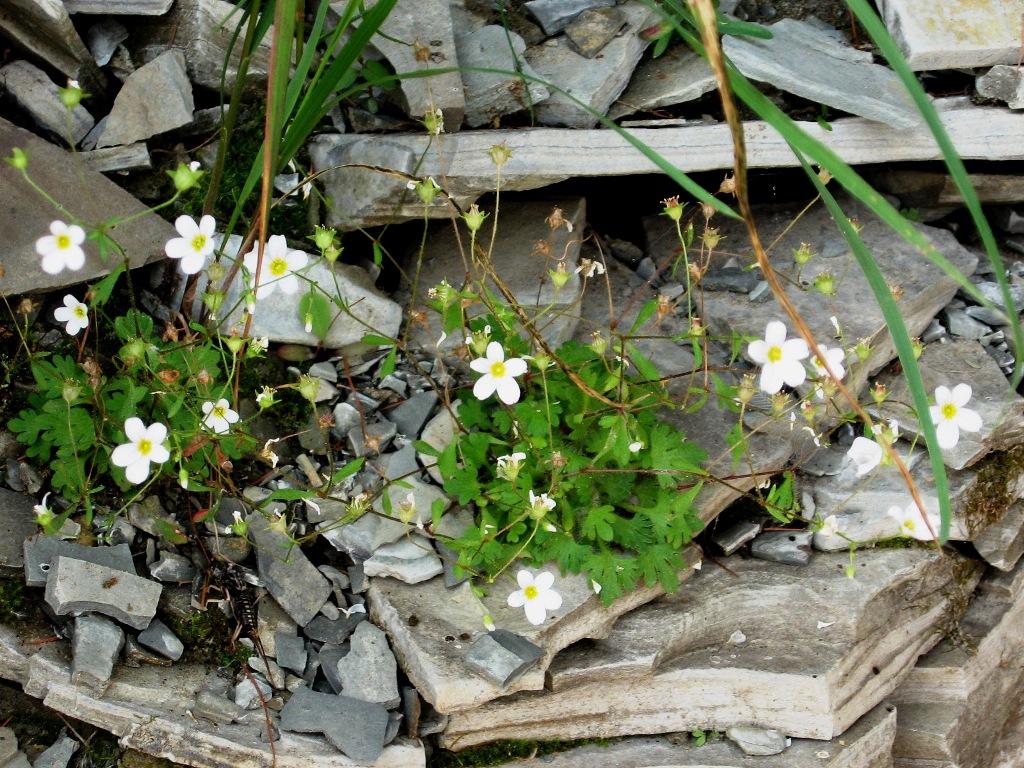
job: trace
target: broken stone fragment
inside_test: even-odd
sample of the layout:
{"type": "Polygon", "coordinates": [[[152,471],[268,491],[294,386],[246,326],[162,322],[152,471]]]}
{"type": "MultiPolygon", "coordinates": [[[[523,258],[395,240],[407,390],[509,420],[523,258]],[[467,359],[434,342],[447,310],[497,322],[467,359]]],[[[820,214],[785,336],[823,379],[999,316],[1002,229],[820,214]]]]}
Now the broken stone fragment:
{"type": "Polygon", "coordinates": [[[388,709],[397,707],[401,700],[397,684],[397,662],[384,632],[369,622],[361,622],[351,636],[349,653],[338,661],[337,670],[345,696],[379,704],[388,709]]]}
{"type": "Polygon", "coordinates": [[[47,578],[45,596],[46,602],[58,616],[95,612],[109,616],[135,629],[146,629],[155,614],[162,588],[158,583],[122,571],[70,557],[57,555],[54,559],[47,578]]]}
{"type": "Polygon", "coordinates": [[[992,566],[1003,571],[1010,571],[1024,554],[1024,505],[1018,500],[1011,506],[1002,519],[990,526],[973,539],[972,543],[979,554],[992,566]]]}
{"type": "Polygon", "coordinates": [[[372,764],[382,753],[389,719],[387,710],[383,706],[342,695],[333,695],[315,692],[303,686],[295,691],[281,712],[281,729],[302,733],[323,733],[334,746],[354,760],[372,764]]]}
{"type": "Polygon", "coordinates": [[[187,557],[171,552],[161,551],[158,560],[149,566],[150,576],[160,581],[177,583],[190,582],[196,573],[196,569],[194,565],[187,557]]]}
{"type": "Polygon", "coordinates": [[[621,32],[627,21],[625,14],[617,7],[585,10],[565,28],[565,34],[571,49],[585,58],[592,59],[621,32]]]}
{"type": "Polygon", "coordinates": [[[138,641],[143,645],[165,656],[173,661],[180,659],[184,651],[184,644],[160,619],[153,619],[149,626],[138,635],[138,641]]]}
{"type": "MultiPolygon", "coordinates": [[[[71,759],[80,747],[80,743],[63,732],[58,739],[40,755],[36,758],[32,768],[67,768],[71,759]]],[[[0,765],[5,762],[0,758],[0,765]]]]}
{"type": "Polygon", "coordinates": [[[530,0],[523,5],[534,17],[542,27],[546,35],[552,36],[563,30],[578,16],[585,11],[596,8],[611,7],[615,5],[615,0],[530,0]]]}
{"type": "Polygon", "coordinates": [[[763,521],[740,521],[726,527],[717,529],[711,535],[711,540],[724,556],[729,556],[735,553],[741,547],[759,535],[763,527],[763,521]]]}
{"type": "Polygon", "coordinates": [[[284,611],[300,626],[306,626],[332,594],[330,582],[314,567],[300,547],[296,546],[286,535],[270,527],[270,521],[261,514],[253,514],[248,517],[248,532],[258,552],[258,573],[271,595],[284,611]]]}
{"type": "Polygon", "coordinates": [[[304,640],[298,636],[278,631],[276,635],[276,662],[283,668],[301,675],[306,665],[307,653],[304,640]]]}
{"type": "Polygon", "coordinates": [[[64,0],[65,6],[70,14],[136,15],[149,15],[158,16],[168,12],[174,0],[64,0]]]}
{"type": "MultiPolygon", "coordinates": [[[[25,550],[27,539],[38,531],[33,512],[33,498],[0,487],[0,578],[15,577],[27,572],[25,550]]],[[[37,586],[45,582],[45,574],[40,571],[37,586]]],[[[47,556],[44,561],[48,565],[51,557],[47,556]]]]}
{"type": "Polygon", "coordinates": [[[533,79],[538,75],[522,58],[527,46],[520,36],[498,25],[488,25],[459,37],[456,41],[460,66],[469,68],[462,73],[466,94],[466,124],[470,127],[478,127],[495,122],[503,116],[523,110],[549,97],[550,91],[540,83],[518,76],[519,71],[533,79]],[[499,70],[486,72],[473,70],[499,70]]]}
{"type": "Polygon", "coordinates": [[[365,575],[372,577],[390,577],[411,584],[417,584],[428,580],[444,572],[440,559],[434,551],[429,539],[415,532],[393,543],[384,545],[376,550],[363,564],[365,575]]]}
{"type": "Polygon", "coordinates": [[[438,394],[432,389],[415,394],[397,406],[385,412],[385,417],[396,425],[399,434],[403,435],[412,440],[416,439],[431,416],[438,401],[438,394]]]}
{"type": "Polygon", "coordinates": [[[167,51],[133,73],[123,85],[108,116],[106,126],[97,143],[97,148],[126,145],[145,140],[188,124],[192,121],[194,108],[191,84],[186,73],[184,56],[179,51],[167,51]],[[157,100],[152,97],[154,93],[161,94],[157,100]]]}
{"type": "Polygon", "coordinates": [[[704,59],[688,48],[674,48],[659,57],[644,61],[637,67],[628,86],[608,112],[608,117],[613,120],[637,112],[654,110],[660,107],[684,103],[698,98],[717,87],[713,71],[704,59]]]}
{"type": "Polygon", "coordinates": [[[520,678],[545,655],[544,649],[514,633],[498,628],[479,636],[466,652],[466,659],[470,666],[504,689],[520,678]]]}
{"type": "Polygon", "coordinates": [[[766,729],[749,726],[732,726],[726,729],[726,736],[740,747],[745,755],[760,756],[765,756],[778,754],[784,751],[789,745],[785,735],[774,729],[766,729]]]}
{"type": "Polygon", "coordinates": [[[43,71],[26,61],[18,60],[0,68],[0,92],[4,92],[50,136],[58,140],[66,146],[77,146],[93,127],[96,122],[83,104],[78,104],[69,112],[61,99],[57,86],[43,71]]]}
{"type": "Polygon", "coordinates": [[[813,531],[771,531],[762,533],[751,542],[751,553],[753,557],[765,560],[789,565],[804,566],[808,565],[812,556],[812,547],[813,531]]]}
{"type": "Polygon", "coordinates": [[[124,631],[112,621],[100,616],[87,614],[76,617],[73,626],[71,676],[71,684],[86,686],[102,696],[109,685],[114,665],[124,643],[124,631]]]}

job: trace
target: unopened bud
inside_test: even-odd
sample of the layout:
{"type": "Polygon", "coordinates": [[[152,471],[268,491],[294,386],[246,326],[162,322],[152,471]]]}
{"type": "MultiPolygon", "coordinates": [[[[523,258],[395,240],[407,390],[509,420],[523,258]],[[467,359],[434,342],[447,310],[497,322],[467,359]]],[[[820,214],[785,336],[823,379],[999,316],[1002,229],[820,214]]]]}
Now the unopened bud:
{"type": "Polygon", "coordinates": [[[241,351],[246,341],[241,336],[233,336],[224,337],[224,342],[233,355],[238,355],[241,351]]]}
{"type": "Polygon", "coordinates": [[[673,196],[662,201],[664,208],[663,213],[675,222],[680,222],[686,203],[680,203],[678,196],[673,196]]]}
{"type": "Polygon", "coordinates": [[[557,289],[561,289],[568,281],[571,275],[567,270],[564,262],[558,262],[556,268],[548,271],[548,275],[557,289]]]}
{"type": "Polygon", "coordinates": [[[488,153],[490,156],[494,165],[500,168],[512,157],[513,150],[509,149],[503,144],[492,145],[492,146],[488,153]]]}
{"type": "Polygon", "coordinates": [[[20,148],[16,147],[12,149],[12,157],[5,159],[8,163],[18,170],[22,171],[26,170],[28,163],[28,154],[20,148]]]}
{"type": "Polygon", "coordinates": [[[791,250],[794,259],[797,264],[803,266],[812,258],[813,254],[811,247],[807,242],[801,242],[800,247],[791,250]]]}
{"type": "Polygon", "coordinates": [[[178,166],[172,171],[166,171],[171,178],[177,191],[184,192],[194,187],[202,176],[204,172],[199,170],[195,170],[185,163],[179,162],[178,166]]]}
{"type": "Polygon", "coordinates": [[[888,392],[885,384],[877,381],[871,389],[871,395],[877,405],[881,406],[886,400],[888,396],[888,392]]]}
{"type": "Polygon", "coordinates": [[[486,212],[480,211],[478,205],[475,203],[471,205],[469,210],[463,214],[463,218],[471,232],[475,233],[479,230],[488,215],[486,212]]]}
{"type": "Polygon", "coordinates": [[[836,294],[835,281],[830,272],[826,270],[818,275],[814,281],[815,288],[821,293],[826,296],[833,296],[836,294]]]}

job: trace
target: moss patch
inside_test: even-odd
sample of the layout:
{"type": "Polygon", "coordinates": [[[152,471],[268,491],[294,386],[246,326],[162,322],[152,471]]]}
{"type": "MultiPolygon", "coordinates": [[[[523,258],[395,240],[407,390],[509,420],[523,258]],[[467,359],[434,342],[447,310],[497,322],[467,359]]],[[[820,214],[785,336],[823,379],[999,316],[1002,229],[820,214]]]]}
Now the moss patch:
{"type": "Polygon", "coordinates": [[[976,484],[966,495],[962,506],[968,531],[972,537],[1000,520],[1016,499],[1014,491],[1016,478],[1024,473],[1024,444],[1003,452],[997,453],[983,460],[978,467],[976,484]]]}
{"type": "Polygon", "coordinates": [[[254,653],[248,646],[233,641],[234,628],[223,612],[212,606],[208,610],[197,613],[187,619],[171,616],[163,617],[170,628],[186,646],[182,661],[209,664],[216,666],[239,666],[254,653]]]}
{"type": "Polygon", "coordinates": [[[588,745],[596,745],[605,747],[615,742],[611,739],[586,739],[571,741],[532,741],[506,740],[467,749],[457,753],[439,749],[429,756],[427,763],[428,768],[483,768],[516,759],[523,759],[557,753],[588,745]]]}
{"type": "Polygon", "coordinates": [[[13,625],[21,620],[27,607],[27,601],[25,593],[26,587],[22,579],[0,580],[0,624],[13,625]]]}

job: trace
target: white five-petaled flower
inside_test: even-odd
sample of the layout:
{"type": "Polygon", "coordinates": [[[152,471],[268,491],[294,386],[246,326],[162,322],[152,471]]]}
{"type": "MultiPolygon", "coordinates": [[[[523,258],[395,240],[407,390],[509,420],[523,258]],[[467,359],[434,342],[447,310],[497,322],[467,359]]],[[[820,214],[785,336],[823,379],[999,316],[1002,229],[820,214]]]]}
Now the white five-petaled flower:
{"type": "Polygon", "coordinates": [[[499,342],[493,341],[488,344],[485,357],[475,359],[469,364],[473,371],[484,374],[473,386],[473,395],[480,400],[484,400],[496,391],[500,400],[508,405],[516,404],[520,397],[520,388],[514,377],[522,375],[527,371],[527,362],[521,358],[513,358],[505,359],[505,351],[499,342]]]}
{"type": "Polygon", "coordinates": [[[221,398],[215,403],[209,401],[203,402],[202,409],[205,417],[202,423],[203,427],[217,434],[225,434],[230,431],[231,425],[239,421],[239,414],[231,408],[228,399],[221,398]]]}
{"type": "Polygon", "coordinates": [[[955,386],[952,390],[944,386],[938,386],[935,391],[936,405],[929,408],[931,417],[935,426],[939,445],[943,450],[952,448],[959,442],[960,430],[977,433],[982,427],[982,419],[976,411],[964,407],[972,396],[972,389],[968,384],[962,383],[955,386]]]}
{"type": "Polygon", "coordinates": [[[548,493],[542,493],[538,495],[534,494],[533,490],[529,491],[530,512],[531,516],[538,520],[544,517],[548,511],[552,510],[556,505],[556,500],[549,498],[548,493]]]}
{"type": "Polygon", "coordinates": [[[635,441],[629,444],[628,448],[631,453],[636,453],[644,448],[644,443],[640,441],[635,441]]]}
{"type": "Polygon", "coordinates": [[[514,482],[517,477],[522,464],[527,458],[525,452],[515,452],[508,455],[504,455],[497,458],[497,475],[509,481],[514,482]]]}
{"type": "Polygon", "coordinates": [[[595,275],[601,275],[605,274],[605,267],[601,262],[582,257],[575,271],[577,274],[582,273],[583,277],[590,278],[595,275]]]}
{"type": "Polygon", "coordinates": [[[801,338],[786,340],[787,328],[781,321],[771,321],[766,325],[765,339],[752,341],[748,347],[748,354],[753,361],[762,365],[760,388],[768,394],[777,394],[785,384],[792,387],[798,386],[806,380],[806,370],[801,362],[809,355],[808,344],[801,338]]]}
{"type": "Polygon", "coordinates": [[[835,514],[831,514],[825,518],[822,522],[818,532],[824,536],[836,536],[839,532],[839,525],[835,514]]]}
{"type": "Polygon", "coordinates": [[[307,266],[308,256],[304,252],[288,248],[285,237],[281,235],[273,235],[268,239],[264,249],[263,260],[259,275],[256,275],[258,259],[258,243],[244,258],[244,267],[250,273],[251,287],[255,287],[257,301],[270,294],[276,288],[287,294],[295,294],[299,288],[299,281],[295,272],[307,266]]]}
{"type": "Polygon", "coordinates": [[[555,577],[550,572],[544,571],[535,576],[523,568],[517,575],[517,581],[520,589],[511,593],[507,599],[508,605],[513,608],[524,607],[527,619],[534,625],[540,625],[546,620],[546,611],[553,611],[559,609],[562,604],[562,597],[552,589],[555,577]]]}
{"type": "Polygon", "coordinates": [[[53,221],[49,228],[51,234],[38,239],[35,246],[38,254],[42,256],[41,268],[48,274],[58,274],[65,269],[78,270],[84,266],[85,260],[85,254],[81,246],[85,239],[85,231],[75,224],[67,225],[60,221],[53,221]]]}
{"type": "Polygon", "coordinates": [[[146,427],[139,417],[131,417],[126,420],[124,430],[129,442],[116,447],[110,457],[111,464],[125,469],[126,479],[135,484],[141,484],[149,477],[151,463],[161,464],[170,458],[170,453],[163,443],[167,436],[167,427],[158,422],[146,427]]]}
{"type": "Polygon", "coordinates": [[[57,321],[66,324],[66,332],[73,336],[89,325],[88,307],[74,296],[69,294],[64,297],[64,306],[57,308],[54,312],[54,316],[57,321]]]}
{"type": "Polygon", "coordinates": [[[938,534],[940,522],[936,516],[929,513],[926,517],[915,502],[911,501],[905,509],[895,505],[890,507],[888,514],[896,520],[900,528],[899,535],[912,537],[921,541],[931,541],[938,534]]]}
{"type": "MultiPolygon", "coordinates": [[[[826,362],[839,381],[845,376],[845,370],[843,363],[845,356],[845,351],[841,348],[830,348],[825,345],[818,345],[825,359],[825,364],[818,356],[811,356],[811,364],[819,380],[831,379],[825,366],[826,362]]],[[[823,399],[825,395],[824,389],[819,385],[816,389],[817,396],[823,399]]]]}
{"type": "Polygon", "coordinates": [[[857,476],[862,476],[874,470],[880,463],[883,457],[883,448],[877,441],[863,437],[856,437],[853,442],[847,454],[857,464],[857,476]]]}
{"type": "Polygon", "coordinates": [[[181,237],[170,239],[165,246],[165,253],[170,258],[179,259],[182,272],[187,275],[196,274],[202,270],[208,257],[214,250],[214,235],[216,224],[214,217],[210,215],[203,215],[198,223],[191,216],[183,215],[176,218],[175,227],[181,237]]]}

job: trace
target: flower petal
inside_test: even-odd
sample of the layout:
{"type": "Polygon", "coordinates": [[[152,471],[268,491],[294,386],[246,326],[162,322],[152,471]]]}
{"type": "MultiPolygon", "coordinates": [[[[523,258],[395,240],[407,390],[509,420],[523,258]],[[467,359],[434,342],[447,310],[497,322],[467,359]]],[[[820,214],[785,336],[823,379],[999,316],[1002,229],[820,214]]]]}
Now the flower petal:
{"type": "Polygon", "coordinates": [[[546,615],[546,610],[539,600],[534,600],[526,603],[525,608],[525,613],[527,618],[530,623],[536,626],[541,624],[545,621],[546,615]]]}
{"type": "Polygon", "coordinates": [[[762,370],[759,385],[763,392],[771,395],[778,393],[781,389],[784,382],[782,373],[777,365],[771,364],[766,364],[762,370]]]}
{"type": "Polygon", "coordinates": [[[128,443],[117,446],[111,454],[110,461],[114,466],[123,467],[128,467],[141,458],[140,454],[137,447],[134,443],[128,443]]]}
{"type": "Polygon", "coordinates": [[[200,228],[193,218],[187,215],[181,215],[175,221],[175,228],[179,233],[183,239],[190,240],[200,233],[200,228]]]}
{"type": "Polygon", "coordinates": [[[147,430],[141,419],[137,417],[131,417],[126,420],[124,428],[125,433],[128,439],[132,443],[138,443],[140,440],[147,439],[147,430]]]}
{"type": "Polygon", "coordinates": [[[490,341],[486,350],[486,358],[491,362],[503,362],[505,357],[504,349],[498,341],[490,341]]]}
{"type": "Polygon", "coordinates": [[[522,568],[517,574],[517,582],[521,589],[525,590],[526,588],[535,584],[534,576],[528,571],[522,568]]]}
{"type": "Polygon", "coordinates": [[[747,353],[751,360],[756,363],[761,364],[767,363],[767,345],[764,340],[755,340],[748,345],[747,353]]]}
{"type": "Polygon", "coordinates": [[[562,604],[562,596],[558,593],[552,590],[548,590],[540,594],[538,598],[539,601],[546,610],[551,611],[558,610],[562,604]]]}
{"type": "Polygon", "coordinates": [[[960,383],[955,386],[951,393],[952,402],[957,406],[960,407],[964,406],[971,399],[972,393],[972,389],[967,383],[960,383]]]}
{"type": "Polygon", "coordinates": [[[787,330],[785,324],[780,321],[771,321],[766,325],[765,341],[768,346],[780,346],[786,341],[787,330]]]}
{"type": "Polygon", "coordinates": [[[479,400],[484,400],[491,396],[497,387],[497,380],[489,374],[482,377],[474,384],[473,391],[473,395],[479,400]]]}
{"type": "Polygon", "coordinates": [[[518,402],[520,398],[520,388],[517,382],[512,377],[503,377],[496,380],[496,389],[500,400],[507,405],[512,405],[518,402]]]}
{"type": "Polygon", "coordinates": [[[936,426],[936,433],[939,446],[945,450],[955,447],[959,440],[959,428],[955,422],[950,420],[944,420],[936,426]]]}
{"type": "Polygon", "coordinates": [[[150,440],[155,445],[161,444],[166,440],[168,432],[167,427],[163,424],[159,422],[155,422],[146,429],[146,439],[150,440]]]}
{"type": "Polygon", "coordinates": [[[127,479],[134,484],[142,484],[149,477],[149,460],[143,457],[125,468],[125,474],[127,479]]]}
{"type": "Polygon", "coordinates": [[[516,377],[525,374],[527,370],[527,362],[521,358],[512,358],[504,362],[505,364],[506,376],[516,377]]]}
{"type": "Polygon", "coordinates": [[[536,575],[533,584],[541,591],[550,590],[554,583],[554,575],[548,571],[544,571],[536,575]]]}
{"type": "Polygon", "coordinates": [[[510,607],[517,608],[522,607],[526,602],[524,591],[520,590],[511,593],[507,598],[507,602],[510,607]]]}
{"type": "Polygon", "coordinates": [[[956,422],[959,429],[969,432],[978,432],[982,429],[983,423],[979,414],[972,409],[963,408],[959,408],[956,417],[956,422]]]}

